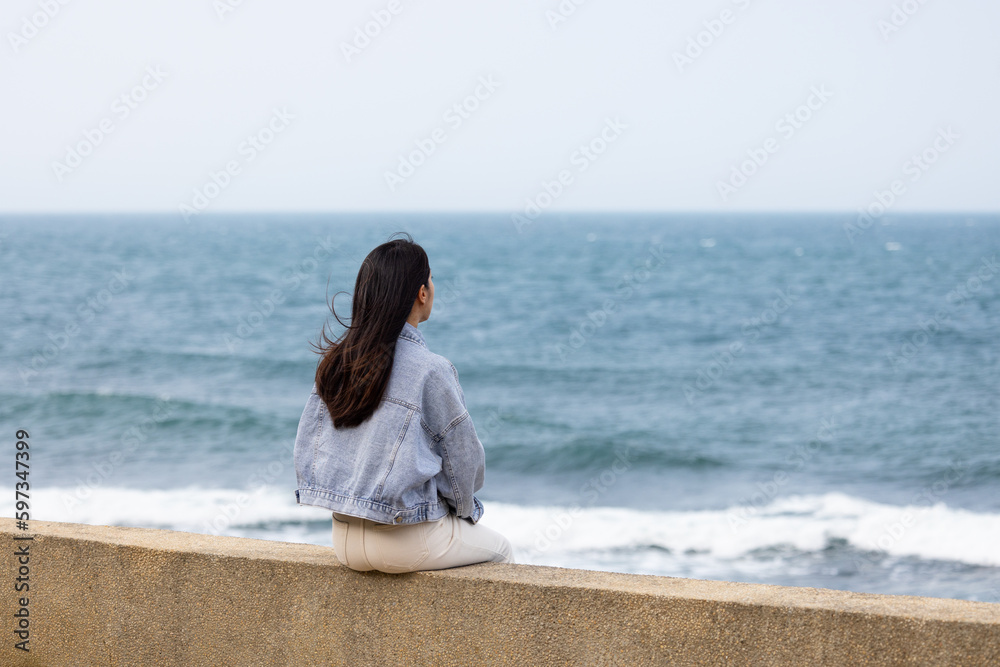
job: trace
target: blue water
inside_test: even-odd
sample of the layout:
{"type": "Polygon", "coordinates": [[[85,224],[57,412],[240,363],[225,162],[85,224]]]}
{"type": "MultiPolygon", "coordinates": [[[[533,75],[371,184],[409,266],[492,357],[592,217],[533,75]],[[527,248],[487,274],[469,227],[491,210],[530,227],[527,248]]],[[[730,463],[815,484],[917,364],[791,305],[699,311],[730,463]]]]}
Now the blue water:
{"type": "MultiPolygon", "coordinates": [[[[33,519],[146,526],[330,545],[328,513],[295,505],[290,447],[317,361],[309,347],[329,315],[329,298],[352,287],[362,257],[396,231],[409,231],[429,254],[437,291],[432,317],[420,326],[430,347],[456,364],[473,420],[488,452],[483,521],[510,536],[519,562],[679,576],[1000,601],[1000,280],[995,262],[1000,246],[1000,216],[897,216],[850,239],[843,228],[854,216],[550,215],[518,232],[506,215],[348,215],[344,216],[259,215],[202,217],[189,225],[171,216],[0,217],[0,420],[8,434],[21,427],[32,432],[33,519]]],[[[2,514],[12,514],[12,476],[3,482],[2,514]]],[[[337,312],[349,316],[349,294],[338,295],[337,312]]]]}

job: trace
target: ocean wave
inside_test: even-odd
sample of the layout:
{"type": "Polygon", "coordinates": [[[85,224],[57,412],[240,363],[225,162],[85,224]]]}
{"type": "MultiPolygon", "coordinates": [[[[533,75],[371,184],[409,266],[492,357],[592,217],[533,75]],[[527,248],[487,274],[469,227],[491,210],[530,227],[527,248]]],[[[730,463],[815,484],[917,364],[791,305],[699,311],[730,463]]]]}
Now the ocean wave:
{"type": "MultiPolygon", "coordinates": [[[[777,557],[818,555],[844,549],[871,562],[884,557],[956,562],[974,566],[1000,567],[1000,514],[974,512],[942,504],[897,506],[837,493],[781,497],[751,512],[744,507],[689,511],[647,511],[617,507],[532,506],[486,500],[483,523],[508,536],[524,562],[555,563],[588,563],[633,557],[632,569],[645,559],[669,557],[710,561],[722,567],[727,563],[772,560],[777,557]]],[[[292,490],[275,486],[262,477],[257,488],[244,490],[192,487],[162,490],[109,487],[42,487],[32,493],[32,519],[102,525],[123,525],[329,544],[329,511],[296,504],[292,490]]],[[[0,504],[2,515],[13,516],[13,502],[6,498],[0,504]]]]}
{"type": "Polygon", "coordinates": [[[492,502],[493,526],[529,550],[541,552],[572,552],[655,547],[676,554],[700,555],[723,561],[751,558],[767,554],[819,554],[843,544],[869,561],[884,556],[949,561],[982,566],[1000,566],[1000,514],[978,513],[942,504],[895,506],[834,492],[821,495],[789,496],[759,508],[733,507],[721,510],[681,511],[647,511],[607,507],[574,508],[556,507],[530,507],[492,502]]]}
{"type": "Polygon", "coordinates": [[[237,436],[249,434],[270,434],[280,427],[279,435],[294,437],[294,420],[298,417],[276,417],[263,406],[253,406],[177,397],[164,393],[156,396],[142,393],[134,393],[110,387],[99,386],[92,390],[57,390],[30,397],[31,406],[42,406],[48,414],[59,414],[61,425],[83,422],[89,424],[96,420],[106,424],[120,422],[127,428],[147,420],[155,421],[161,433],[170,433],[172,429],[182,429],[199,434],[214,432],[237,436]]]}
{"type": "MultiPolygon", "coordinates": [[[[545,471],[563,473],[569,471],[604,470],[621,458],[631,466],[655,470],[701,470],[727,467],[732,464],[727,460],[691,450],[673,450],[642,444],[643,434],[624,433],[618,438],[588,437],[579,437],[566,442],[542,444],[505,444],[489,448],[489,468],[498,471],[539,473],[545,471]],[[624,445],[636,441],[640,443],[624,445]]],[[[484,443],[491,444],[489,430],[483,430],[484,443]]]]}

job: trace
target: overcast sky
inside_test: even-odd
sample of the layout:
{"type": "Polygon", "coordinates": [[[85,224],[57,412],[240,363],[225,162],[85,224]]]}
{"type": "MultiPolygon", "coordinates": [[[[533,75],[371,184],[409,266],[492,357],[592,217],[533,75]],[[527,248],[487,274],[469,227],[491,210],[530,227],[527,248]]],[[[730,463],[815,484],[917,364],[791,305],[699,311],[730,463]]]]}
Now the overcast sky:
{"type": "Polygon", "coordinates": [[[998,211],[1000,163],[1000,4],[993,0],[885,0],[657,2],[642,0],[508,0],[501,2],[379,0],[360,2],[228,0],[5,0],[1,11],[0,211],[273,211],[446,210],[525,211],[529,200],[544,210],[762,211],[767,210],[856,211],[896,185],[891,205],[895,211],[998,211]]]}

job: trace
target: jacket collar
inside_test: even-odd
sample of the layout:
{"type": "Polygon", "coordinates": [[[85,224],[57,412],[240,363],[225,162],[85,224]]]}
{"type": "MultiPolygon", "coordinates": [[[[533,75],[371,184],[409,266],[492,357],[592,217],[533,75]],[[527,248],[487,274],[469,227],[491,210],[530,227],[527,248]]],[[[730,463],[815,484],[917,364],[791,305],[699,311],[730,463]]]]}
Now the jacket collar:
{"type": "Polygon", "coordinates": [[[408,322],[404,322],[403,327],[399,335],[399,337],[408,339],[421,345],[426,348],[427,347],[424,338],[417,328],[408,322]]]}

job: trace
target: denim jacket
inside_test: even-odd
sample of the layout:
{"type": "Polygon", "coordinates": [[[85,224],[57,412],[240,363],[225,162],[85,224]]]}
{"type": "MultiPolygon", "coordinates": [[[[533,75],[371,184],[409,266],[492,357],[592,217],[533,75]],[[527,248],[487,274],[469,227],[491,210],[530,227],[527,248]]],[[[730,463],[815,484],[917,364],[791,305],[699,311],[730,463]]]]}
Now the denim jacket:
{"type": "Polygon", "coordinates": [[[296,500],[300,504],[319,506],[338,512],[389,524],[406,524],[438,520],[450,512],[476,523],[483,513],[483,505],[474,495],[484,484],[485,453],[466,407],[456,368],[449,360],[430,351],[417,328],[406,322],[396,341],[392,371],[380,404],[368,420],[358,426],[334,428],[327,407],[314,386],[298,425],[293,455],[297,480],[296,500]]]}

